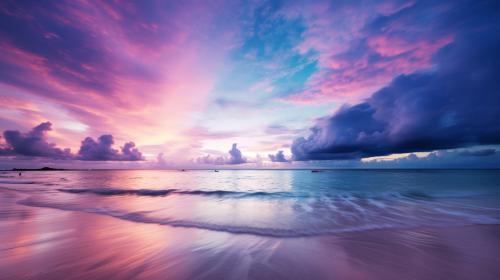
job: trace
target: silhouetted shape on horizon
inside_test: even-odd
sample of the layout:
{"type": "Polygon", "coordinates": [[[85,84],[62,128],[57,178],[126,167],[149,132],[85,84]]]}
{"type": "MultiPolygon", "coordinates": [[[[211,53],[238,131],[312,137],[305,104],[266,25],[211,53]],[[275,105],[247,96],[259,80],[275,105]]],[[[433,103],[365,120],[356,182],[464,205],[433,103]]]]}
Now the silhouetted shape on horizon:
{"type": "MultiPolygon", "coordinates": [[[[36,169],[22,168],[13,168],[12,171],[59,171],[66,170],[68,169],[55,168],[47,167],[44,167],[36,169]]],[[[21,176],[21,172],[19,172],[19,176],[21,176]]]]}

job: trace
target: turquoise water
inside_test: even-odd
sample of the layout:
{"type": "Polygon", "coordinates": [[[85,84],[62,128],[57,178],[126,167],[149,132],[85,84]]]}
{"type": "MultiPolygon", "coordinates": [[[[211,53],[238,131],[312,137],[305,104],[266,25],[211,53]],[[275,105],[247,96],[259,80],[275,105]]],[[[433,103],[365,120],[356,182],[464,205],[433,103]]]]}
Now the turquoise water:
{"type": "Polygon", "coordinates": [[[333,170],[314,173],[308,170],[223,170],[215,172],[209,170],[169,171],[147,170],[115,170],[111,171],[73,171],[25,172],[20,176],[14,172],[3,172],[0,176],[0,193],[16,194],[3,197],[0,207],[0,219],[15,218],[10,205],[20,205],[38,208],[51,208],[60,211],[75,211],[107,216],[139,223],[149,223],[173,227],[196,228],[211,231],[286,238],[328,235],[338,233],[393,228],[412,228],[426,226],[446,227],[479,224],[500,224],[500,171],[492,170],[333,170]]]}

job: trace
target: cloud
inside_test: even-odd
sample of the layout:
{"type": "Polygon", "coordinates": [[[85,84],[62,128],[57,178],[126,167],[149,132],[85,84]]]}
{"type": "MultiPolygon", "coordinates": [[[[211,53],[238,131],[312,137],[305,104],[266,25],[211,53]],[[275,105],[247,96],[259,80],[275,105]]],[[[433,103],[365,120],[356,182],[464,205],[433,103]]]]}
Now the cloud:
{"type": "Polygon", "coordinates": [[[463,156],[482,157],[491,156],[496,154],[498,152],[494,149],[481,149],[483,150],[479,150],[473,151],[467,150],[460,152],[460,155],[463,156]]]}
{"type": "Polygon", "coordinates": [[[15,156],[40,157],[54,159],[97,161],[135,161],[144,160],[144,158],[133,142],[126,142],[120,151],[112,148],[114,141],[112,135],[102,135],[96,141],[90,137],[85,138],[81,143],[80,149],[77,155],[72,154],[70,149],[63,149],[59,148],[53,143],[49,143],[47,139],[47,132],[52,130],[52,124],[49,122],[44,122],[34,127],[30,132],[22,133],[16,130],[8,130],[4,131],[3,136],[5,143],[0,145],[0,156],[15,156]]]}
{"type": "Polygon", "coordinates": [[[16,130],[6,130],[3,134],[5,140],[5,144],[3,148],[0,148],[0,155],[16,155],[34,157],[46,157],[58,159],[66,159],[72,156],[69,149],[63,149],[56,147],[56,144],[47,142],[46,135],[48,131],[52,130],[50,122],[43,122],[27,133],[22,133],[16,130]]]}
{"type": "Polygon", "coordinates": [[[286,159],[284,154],[282,150],[280,150],[274,155],[270,154],[268,155],[269,159],[273,162],[288,162],[290,161],[286,159]]]}
{"type": "Polygon", "coordinates": [[[127,160],[135,161],[140,160],[144,160],[144,157],[143,157],[141,152],[136,148],[135,147],[135,143],[133,142],[126,142],[122,148],[122,153],[124,157],[127,160]]]}
{"type": "MultiPolygon", "coordinates": [[[[10,90],[1,89],[1,94],[8,98],[16,98],[22,93],[39,108],[34,113],[9,104],[7,108],[15,113],[15,122],[25,124],[36,119],[31,116],[35,113],[43,119],[50,119],[60,124],[71,119],[87,127],[92,135],[101,135],[105,131],[135,139],[137,143],[162,143],[167,139],[183,138],[179,135],[186,127],[184,119],[193,111],[201,110],[209,100],[209,94],[215,83],[228,47],[236,40],[237,24],[227,24],[239,21],[237,14],[223,11],[231,11],[236,3],[224,1],[216,4],[202,3],[159,3],[130,3],[125,7],[116,3],[95,1],[63,1],[44,4],[34,1],[0,4],[0,83],[10,90]],[[170,112],[169,118],[157,118],[166,110],[170,112]]],[[[84,137],[76,134],[64,136],[67,142],[77,143],[84,137]]],[[[2,112],[0,122],[11,116],[2,112]]],[[[186,141],[179,139],[179,143],[186,141]]]]}
{"type": "Polygon", "coordinates": [[[242,155],[242,153],[237,147],[237,143],[233,143],[231,150],[228,151],[229,155],[229,157],[219,156],[207,155],[199,157],[194,160],[194,162],[198,164],[215,165],[224,165],[222,164],[234,165],[246,163],[248,162],[246,158],[242,155]]]}
{"type": "Polygon", "coordinates": [[[194,161],[198,164],[215,165],[220,165],[225,164],[226,161],[224,157],[220,156],[216,157],[210,155],[206,155],[206,156],[199,157],[194,161]]]}
{"type": "Polygon", "coordinates": [[[288,11],[289,16],[303,18],[307,27],[299,48],[304,53],[311,50],[317,53],[319,71],[315,72],[302,89],[293,91],[282,100],[290,102],[316,104],[321,102],[345,100],[358,101],[389,82],[396,76],[432,67],[431,58],[438,49],[451,41],[456,28],[455,22],[461,22],[461,18],[457,17],[454,22],[445,22],[450,16],[456,13],[457,7],[464,10],[474,4],[466,1],[433,1],[397,1],[369,1],[362,4],[350,1],[330,1],[330,2],[307,4],[288,11]]]}
{"type": "Polygon", "coordinates": [[[253,101],[247,101],[234,99],[224,98],[217,98],[214,100],[214,104],[223,109],[234,109],[232,108],[239,109],[243,109],[256,108],[262,106],[261,102],[253,101]]]}
{"type": "Polygon", "coordinates": [[[231,150],[228,151],[230,155],[230,157],[228,161],[227,160],[227,164],[240,164],[245,163],[247,162],[246,158],[244,158],[241,152],[237,147],[237,143],[234,143],[232,146],[231,150]]]}
{"type": "Polygon", "coordinates": [[[121,149],[121,153],[117,150],[112,148],[114,141],[112,135],[106,134],[99,137],[97,141],[90,137],[85,138],[81,143],[80,149],[76,158],[81,160],[94,161],[135,161],[144,160],[144,158],[137,148],[135,148],[135,144],[132,142],[127,142],[121,149]]]}
{"type": "Polygon", "coordinates": [[[185,132],[185,135],[190,137],[192,139],[199,139],[203,140],[212,139],[221,139],[230,138],[238,136],[239,135],[235,132],[227,131],[214,131],[201,126],[196,126],[185,132]]]}
{"type": "Polygon", "coordinates": [[[267,126],[265,130],[265,133],[271,135],[280,135],[295,134],[301,133],[305,131],[304,129],[293,129],[283,125],[277,124],[273,124],[268,126],[267,126]]]}
{"type": "Polygon", "coordinates": [[[457,149],[459,150],[449,150],[435,151],[424,157],[418,157],[414,154],[411,154],[406,157],[391,160],[363,162],[359,167],[370,168],[500,168],[500,154],[495,149],[465,150],[457,149]]]}
{"type": "Polygon", "coordinates": [[[166,161],[164,157],[164,153],[159,153],[156,158],[158,164],[161,165],[165,164],[166,162],[166,161]]]}
{"type": "MultiPolygon", "coordinates": [[[[418,72],[408,75],[400,75],[388,85],[375,93],[364,102],[352,106],[344,105],[333,115],[319,119],[312,129],[309,138],[299,138],[294,141],[291,149],[295,160],[349,159],[403,153],[447,149],[477,145],[496,144],[500,143],[500,85],[498,78],[500,74],[500,57],[497,52],[500,47],[500,37],[492,35],[500,32],[500,23],[497,19],[499,9],[483,4],[480,19],[470,19],[457,36],[454,42],[440,49],[434,58],[436,66],[432,71],[418,72]]],[[[462,16],[457,10],[455,16],[462,16]]]]}

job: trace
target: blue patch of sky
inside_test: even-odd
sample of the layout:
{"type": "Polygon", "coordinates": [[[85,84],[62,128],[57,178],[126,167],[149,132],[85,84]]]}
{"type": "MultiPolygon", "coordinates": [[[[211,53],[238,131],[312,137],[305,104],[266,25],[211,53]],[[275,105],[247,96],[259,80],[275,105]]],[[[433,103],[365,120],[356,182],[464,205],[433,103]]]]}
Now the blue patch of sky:
{"type": "MultiPolygon", "coordinates": [[[[226,67],[222,72],[213,91],[218,97],[230,97],[245,100],[254,85],[266,81],[279,93],[288,92],[296,88],[302,88],[307,79],[317,70],[317,64],[313,51],[302,55],[296,47],[303,41],[303,34],[306,29],[305,24],[299,19],[291,19],[283,17],[279,12],[281,5],[279,1],[265,3],[252,10],[244,17],[242,31],[243,36],[241,44],[228,55],[226,67]]],[[[266,100],[275,96],[266,92],[252,92],[251,99],[262,99],[266,100]]]]}
{"type": "Polygon", "coordinates": [[[302,90],[310,77],[318,70],[317,59],[317,53],[310,51],[302,54],[297,47],[303,40],[303,35],[306,28],[304,23],[299,19],[288,19],[279,14],[280,4],[273,2],[264,4],[252,10],[243,20],[243,37],[240,45],[232,50],[226,58],[225,66],[212,92],[212,104],[207,107],[205,111],[197,115],[201,125],[208,127],[217,127],[223,130],[239,130],[247,127],[253,131],[259,127],[265,127],[269,121],[285,125],[293,121],[305,127],[310,125],[314,118],[329,113],[332,108],[333,104],[319,104],[315,106],[306,106],[279,101],[278,99],[289,94],[302,90]],[[272,92],[267,91],[265,86],[255,89],[255,85],[262,83],[272,87],[272,92]],[[247,117],[241,119],[242,114],[247,117]]]}

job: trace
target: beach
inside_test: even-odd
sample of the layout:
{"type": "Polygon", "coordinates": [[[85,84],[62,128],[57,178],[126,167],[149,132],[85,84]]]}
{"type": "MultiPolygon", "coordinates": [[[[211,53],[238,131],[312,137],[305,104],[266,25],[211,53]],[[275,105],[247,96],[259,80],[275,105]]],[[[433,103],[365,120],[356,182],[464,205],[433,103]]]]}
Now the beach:
{"type": "Polygon", "coordinates": [[[373,280],[500,280],[500,0],[470,1],[369,0],[160,1],[32,1],[0,1],[0,280],[122,280],[283,280],[373,280]]]}
{"type": "MultiPolygon", "coordinates": [[[[116,191],[118,185],[109,181],[97,191],[86,193],[79,189],[70,193],[57,191],[61,188],[76,190],[76,184],[82,188],[94,174],[50,172],[30,175],[22,179],[11,177],[2,179],[2,188],[0,194],[0,279],[496,279],[500,271],[500,226],[497,222],[496,200],[480,199],[482,206],[467,212],[461,208],[464,215],[469,215],[469,220],[430,216],[427,203],[445,205],[442,201],[425,197],[413,198],[418,203],[401,205],[383,198],[384,207],[405,207],[404,212],[413,211],[411,215],[425,215],[429,223],[404,224],[402,220],[387,224],[394,217],[379,217],[379,228],[358,225],[333,215],[342,227],[326,224],[325,218],[312,221],[307,213],[315,213],[326,206],[310,198],[291,198],[296,203],[287,208],[287,198],[263,198],[256,194],[250,197],[241,195],[242,189],[233,186],[234,193],[225,193],[194,195],[190,193],[155,196],[148,191],[123,193],[116,191]],[[309,212],[298,209],[297,199],[307,201],[309,212]],[[181,217],[173,222],[170,215],[181,217]],[[125,208],[130,210],[126,215],[121,212],[125,208]],[[271,206],[278,204],[281,212],[271,206]],[[221,205],[219,210],[211,201],[221,205]],[[113,189],[104,193],[101,188],[113,189]],[[176,200],[171,206],[167,200],[176,200]],[[55,178],[60,182],[74,183],[54,183],[55,178]],[[310,224],[300,219],[309,219],[310,224]]],[[[236,175],[240,177],[243,185],[258,178],[285,178],[292,173],[255,173],[236,171],[221,171],[221,183],[236,175]]],[[[145,185],[162,176],[185,183],[184,173],[128,172],[129,180],[140,177],[145,185]]],[[[103,173],[97,177],[110,179],[118,176],[122,188],[130,188],[122,171],[103,173]]],[[[294,185],[318,178],[304,172],[297,175],[307,179],[295,181],[294,185]]],[[[372,207],[359,197],[353,202],[368,209],[372,207]]],[[[213,175],[205,171],[196,171],[200,180],[213,175]]],[[[400,176],[422,176],[414,173],[396,173],[400,176]]],[[[497,175],[480,173],[476,179],[497,175]]],[[[321,174],[324,179],[329,178],[340,175],[321,174]]],[[[338,210],[344,204],[334,201],[338,210]]],[[[380,174],[367,174],[373,179],[380,174]]],[[[271,192],[276,195],[279,187],[271,192]]]]}
{"type": "MultiPolygon", "coordinates": [[[[270,238],[247,235],[238,235],[194,229],[172,228],[149,224],[139,224],[113,218],[81,213],[61,213],[42,208],[19,224],[2,222],[2,242],[0,262],[1,279],[253,279],[496,279],[499,272],[500,226],[467,226],[452,228],[422,228],[407,230],[376,230],[312,238],[270,238]]],[[[22,206],[17,214],[26,213],[22,206]]]]}

